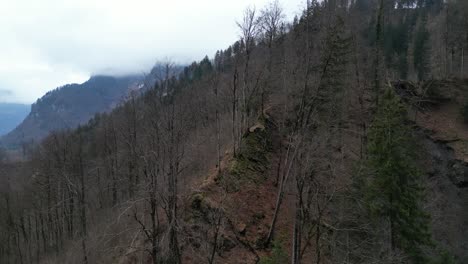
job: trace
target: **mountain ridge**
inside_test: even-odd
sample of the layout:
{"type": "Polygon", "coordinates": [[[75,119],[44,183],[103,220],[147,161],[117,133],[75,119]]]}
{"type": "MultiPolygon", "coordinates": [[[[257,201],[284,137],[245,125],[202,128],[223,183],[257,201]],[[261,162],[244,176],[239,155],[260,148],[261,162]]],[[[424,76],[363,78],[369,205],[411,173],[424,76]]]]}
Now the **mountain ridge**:
{"type": "Polygon", "coordinates": [[[132,75],[117,77],[102,75],[95,75],[85,82],[81,84],[66,84],[48,92],[34,103],[30,106],[31,111],[18,126],[5,135],[0,138],[0,144],[9,148],[15,148],[26,142],[35,142],[39,141],[51,132],[66,129],[72,129],[89,121],[95,114],[110,111],[123,101],[130,91],[137,89],[141,86],[142,78],[136,75],[132,75]]]}

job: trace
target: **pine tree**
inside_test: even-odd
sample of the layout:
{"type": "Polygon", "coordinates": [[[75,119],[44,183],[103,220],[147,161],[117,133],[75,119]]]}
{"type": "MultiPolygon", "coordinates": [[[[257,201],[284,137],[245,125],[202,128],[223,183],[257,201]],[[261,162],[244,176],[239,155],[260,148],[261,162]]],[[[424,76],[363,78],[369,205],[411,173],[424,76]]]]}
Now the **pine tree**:
{"type": "Polygon", "coordinates": [[[418,80],[424,80],[427,76],[428,71],[429,73],[429,63],[428,59],[430,51],[428,45],[429,36],[429,32],[426,30],[425,25],[426,23],[424,18],[419,23],[419,27],[415,30],[414,51],[414,65],[418,75],[418,80]]]}
{"type": "Polygon", "coordinates": [[[421,207],[424,197],[424,191],[420,182],[420,173],[416,165],[416,160],[413,142],[410,129],[406,123],[406,111],[400,100],[392,90],[388,89],[383,96],[376,115],[369,132],[369,138],[367,166],[372,176],[368,180],[366,188],[366,198],[368,207],[371,214],[379,219],[388,221],[390,225],[391,241],[392,249],[401,249],[411,257],[415,263],[425,263],[426,260],[422,251],[422,246],[432,244],[428,228],[429,217],[421,207]]]}

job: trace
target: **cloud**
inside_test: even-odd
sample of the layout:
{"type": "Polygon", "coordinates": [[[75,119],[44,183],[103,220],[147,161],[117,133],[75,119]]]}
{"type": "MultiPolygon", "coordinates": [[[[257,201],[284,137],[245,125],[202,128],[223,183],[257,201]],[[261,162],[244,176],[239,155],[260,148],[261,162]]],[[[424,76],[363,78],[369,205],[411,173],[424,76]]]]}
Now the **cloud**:
{"type": "MultiPolygon", "coordinates": [[[[242,15],[243,9],[250,5],[263,6],[270,0],[201,0],[195,1],[167,0],[53,0],[0,0],[0,37],[0,86],[13,91],[13,94],[0,96],[0,101],[32,102],[47,91],[64,84],[72,82],[83,82],[93,74],[106,73],[110,74],[141,73],[148,70],[157,58],[169,57],[183,63],[201,59],[205,55],[212,56],[217,49],[225,48],[237,39],[238,33],[235,23],[242,15]]],[[[284,0],[283,5],[290,17],[299,11],[305,0],[284,0]]]]}
{"type": "Polygon", "coordinates": [[[13,94],[11,90],[1,89],[0,90],[0,99],[2,95],[3,96],[9,96],[13,94]]]}

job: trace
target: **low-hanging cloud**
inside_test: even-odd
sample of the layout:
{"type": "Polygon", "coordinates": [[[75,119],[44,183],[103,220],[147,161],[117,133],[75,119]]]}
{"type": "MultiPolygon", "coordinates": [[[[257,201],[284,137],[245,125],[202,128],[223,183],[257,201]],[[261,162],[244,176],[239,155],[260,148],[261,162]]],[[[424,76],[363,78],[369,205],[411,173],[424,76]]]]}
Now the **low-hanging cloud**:
{"type": "Polygon", "coordinates": [[[11,90],[1,89],[0,90],[0,99],[3,97],[11,96],[13,93],[11,90]]]}
{"type": "MultiPolygon", "coordinates": [[[[150,68],[157,58],[169,57],[180,63],[201,59],[205,55],[212,56],[216,50],[227,47],[239,36],[235,21],[241,18],[244,7],[255,5],[258,9],[267,4],[269,0],[201,0],[197,1],[129,0],[75,0],[39,0],[0,0],[0,37],[0,86],[14,92],[1,95],[0,101],[10,101],[31,103],[47,91],[66,83],[83,82],[93,74],[113,74],[142,73],[150,68]]],[[[282,3],[289,17],[300,10],[304,0],[286,0],[282,3]]]]}

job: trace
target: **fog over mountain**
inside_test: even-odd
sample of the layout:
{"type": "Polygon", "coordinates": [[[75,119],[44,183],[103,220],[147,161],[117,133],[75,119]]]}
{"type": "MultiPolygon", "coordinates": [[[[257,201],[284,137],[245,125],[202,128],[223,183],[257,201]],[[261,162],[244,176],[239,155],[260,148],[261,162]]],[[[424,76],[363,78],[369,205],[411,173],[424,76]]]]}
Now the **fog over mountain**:
{"type": "Polygon", "coordinates": [[[5,117],[6,124],[4,136],[0,138],[0,144],[9,147],[17,147],[25,142],[29,142],[38,141],[50,133],[50,132],[74,128],[79,125],[87,122],[96,114],[110,111],[119,104],[125,101],[127,95],[132,91],[143,87],[141,76],[131,76],[115,77],[99,75],[91,77],[89,80],[81,84],[68,84],[50,91],[29,107],[27,113],[21,112],[21,105],[9,104],[4,104],[7,108],[3,111],[5,116],[2,116],[2,106],[0,103],[0,118],[5,117]]]}
{"type": "MultiPolygon", "coordinates": [[[[0,45],[0,102],[20,102],[30,104],[43,95],[52,87],[56,87],[70,83],[82,83],[92,75],[103,74],[109,75],[140,74],[151,68],[157,58],[168,57],[180,63],[188,63],[204,56],[214,54],[217,48],[227,46],[237,39],[238,34],[235,22],[246,6],[263,6],[267,0],[257,0],[221,1],[217,0],[185,1],[140,0],[130,1],[96,1],[92,0],[70,1],[47,0],[41,1],[28,1],[24,0],[12,1],[0,0],[0,24],[7,25],[0,27],[1,40],[0,45]],[[202,15],[194,10],[202,11],[202,15]]],[[[291,0],[283,3],[288,15],[292,16],[302,5],[303,0],[291,0]]]]}
{"type": "Polygon", "coordinates": [[[30,110],[30,105],[21,104],[5,103],[0,103],[0,137],[12,130],[26,117],[30,110]]]}

